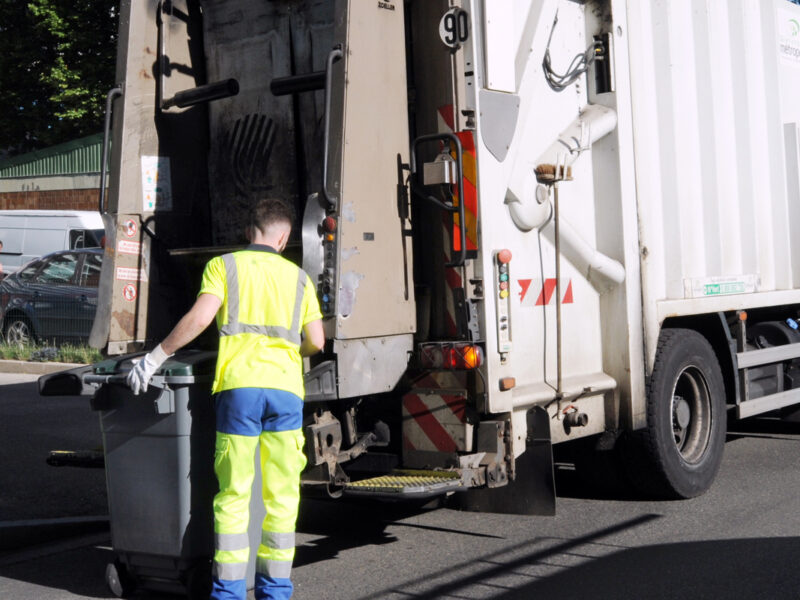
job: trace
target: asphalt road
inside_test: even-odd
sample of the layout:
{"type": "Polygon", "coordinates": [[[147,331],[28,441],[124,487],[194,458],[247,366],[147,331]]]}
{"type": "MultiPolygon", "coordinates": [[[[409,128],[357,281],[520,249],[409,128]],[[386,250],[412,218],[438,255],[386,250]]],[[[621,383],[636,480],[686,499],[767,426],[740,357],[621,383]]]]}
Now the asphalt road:
{"type": "MultiPolygon", "coordinates": [[[[800,599],[800,473],[800,425],[764,420],[729,435],[722,469],[712,490],[701,498],[677,502],[655,502],[622,496],[601,498],[566,469],[558,472],[558,516],[532,517],[461,512],[445,508],[422,510],[399,505],[331,503],[303,500],[294,573],[297,599],[517,598],[578,599],[654,598],[675,599],[800,599]]],[[[43,461],[51,448],[94,448],[100,441],[99,425],[85,398],[46,399],[36,396],[34,384],[14,382],[14,376],[0,374],[0,479],[0,599],[40,600],[114,598],[105,586],[104,569],[113,558],[107,529],[103,470],[48,467],[43,461]]]]}

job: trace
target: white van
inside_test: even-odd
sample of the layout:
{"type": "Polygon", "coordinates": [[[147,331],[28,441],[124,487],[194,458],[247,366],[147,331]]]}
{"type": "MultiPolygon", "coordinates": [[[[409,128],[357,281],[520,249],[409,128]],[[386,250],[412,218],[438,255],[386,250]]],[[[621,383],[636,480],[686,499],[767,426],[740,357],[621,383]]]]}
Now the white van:
{"type": "Polygon", "coordinates": [[[103,222],[99,212],[91,211],[51,210],[0,210],[0,240],[3,245],[0,251],[0,262],[4,274],[12,273],[31,260],[59,250],[89,247],[100,247],[104,232],[103,222]]]}

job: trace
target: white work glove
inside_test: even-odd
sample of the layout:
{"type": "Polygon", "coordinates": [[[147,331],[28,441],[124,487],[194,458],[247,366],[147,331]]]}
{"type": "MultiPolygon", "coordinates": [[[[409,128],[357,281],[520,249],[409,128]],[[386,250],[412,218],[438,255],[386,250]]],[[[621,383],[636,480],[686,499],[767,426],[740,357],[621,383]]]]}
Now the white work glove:
{"type": "Polygon", "coordinates": [[[168,357],[159,343],[151,352],[147,354],[135,364],[127,376],[126,382],[136,396],[140,391],[143,393],[147,391],[148,384],[153,375],[168,357]]]}

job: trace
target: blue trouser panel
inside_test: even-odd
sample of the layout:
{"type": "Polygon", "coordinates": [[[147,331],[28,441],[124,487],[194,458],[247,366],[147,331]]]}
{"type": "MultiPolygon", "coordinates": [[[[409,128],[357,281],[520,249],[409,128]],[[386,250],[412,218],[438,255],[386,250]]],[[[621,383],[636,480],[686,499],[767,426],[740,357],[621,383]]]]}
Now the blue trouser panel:
{"type": "Polygon", "coordinates": [[[288,599],[294,590],[290,578],[294,549],[294,533],[299,500],[299,477],[307,461],[303,452],[302,417],[302,400],[294,394],[279,390],[255,388],[242,388],[220,392],[216,397],[217,429],[215,469],[220,489],[214,500],[215,540],[213,599],[244,599],[246,594],[246,574],[250,551],[248,533],[250,495],[254,476],[254,456],[256,447],[260,445],[263,488],[262,492],[266,511],[256,563],[255,594],[256,599],[288,599]]]}

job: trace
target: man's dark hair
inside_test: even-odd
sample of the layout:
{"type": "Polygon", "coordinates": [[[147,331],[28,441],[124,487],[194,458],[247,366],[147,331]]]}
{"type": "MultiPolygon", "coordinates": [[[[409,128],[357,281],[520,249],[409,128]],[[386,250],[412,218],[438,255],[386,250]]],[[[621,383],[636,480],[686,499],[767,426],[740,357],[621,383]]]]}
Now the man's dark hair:
{"type": "Polygon", "coordinates": [[[272,224],[285,223],[292,227],[294,220],[294,212],[292,206],[286,201],[280,198],[263,198],[258,200],[253,204],[250,212],[249,225],[265,232],[272,224]]]}

